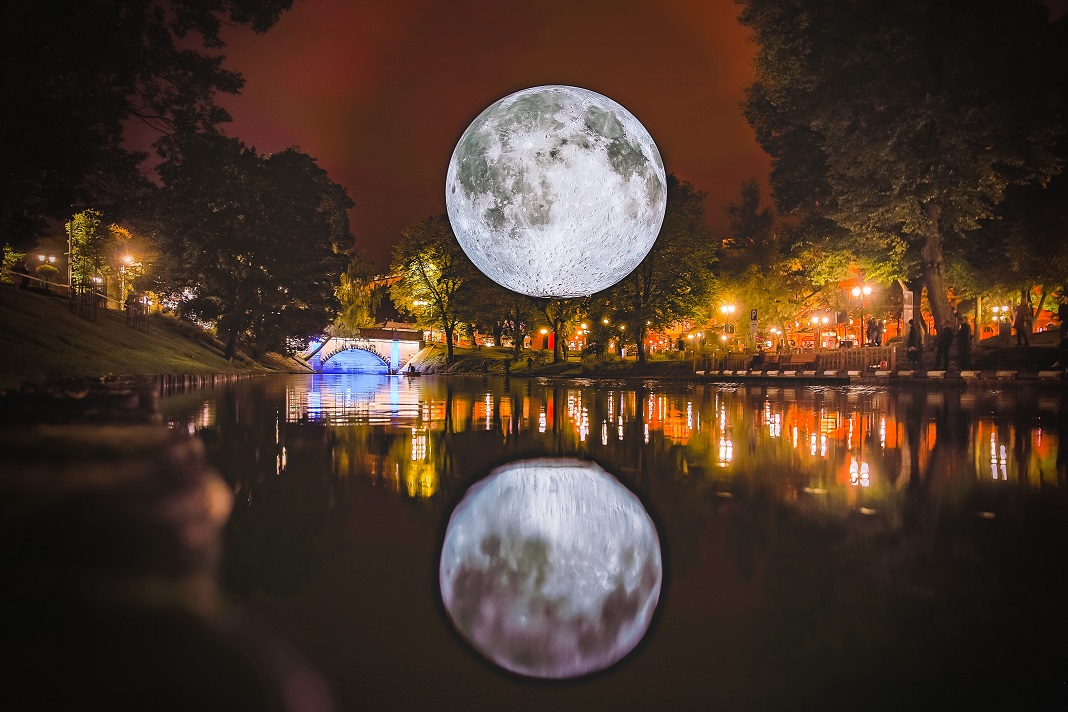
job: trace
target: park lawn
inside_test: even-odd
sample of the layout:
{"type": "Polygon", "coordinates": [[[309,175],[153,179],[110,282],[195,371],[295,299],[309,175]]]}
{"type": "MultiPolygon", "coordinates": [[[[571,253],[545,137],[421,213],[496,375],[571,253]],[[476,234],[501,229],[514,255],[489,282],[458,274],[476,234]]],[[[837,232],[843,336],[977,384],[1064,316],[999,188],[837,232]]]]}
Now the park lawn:
{"type": "Polygon", "coordinates": [[[0,391],[36,386],[60,379],[155,374],[231,373],[274,370],[243,357],[228,362],[210,335],[189,325],[155,315],[150,318],[148,333],[143,333],[127,326],[124,315],[118,311],[101,310],[95,323],[80,318],[70,312],[65,299],[20,289],[14,285],[4,284],[0,286],[0,333],[3,339],[0,354],[0,391]]]}

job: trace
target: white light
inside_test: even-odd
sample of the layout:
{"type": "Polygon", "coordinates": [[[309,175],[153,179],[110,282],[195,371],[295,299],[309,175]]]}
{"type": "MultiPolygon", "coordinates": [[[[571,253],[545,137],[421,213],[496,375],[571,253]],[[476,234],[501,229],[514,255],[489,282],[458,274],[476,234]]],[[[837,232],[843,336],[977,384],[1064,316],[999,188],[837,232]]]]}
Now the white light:
{"type": "Polygon", "coordinates": [[[664,218],[667,182],[662,160],[648,132],[632,114],[613,100],[586,89],[559,85],[528,88],[499,100],[482,112],[465,131],[452,154],[446,177],[446,206],[455,236],[471,261],[492,280],[511,290],[537,297],[584,297],[614,284],[632,271],[652,248],[664,218]]]}
{"type": "Polygon", "coordinates": [[[450,518],[442,547],[439,571],[440,590],[445,609],[459,633],[486,657],[507,670],[532,677],[561,679],[578,677],[607,668],[631,651],[645,635],[658,601],[662,579],[662,556],[655,525],[636,496],[594,463],[568,459],[544,459],[507,463],[470,488],[450,518]]]}

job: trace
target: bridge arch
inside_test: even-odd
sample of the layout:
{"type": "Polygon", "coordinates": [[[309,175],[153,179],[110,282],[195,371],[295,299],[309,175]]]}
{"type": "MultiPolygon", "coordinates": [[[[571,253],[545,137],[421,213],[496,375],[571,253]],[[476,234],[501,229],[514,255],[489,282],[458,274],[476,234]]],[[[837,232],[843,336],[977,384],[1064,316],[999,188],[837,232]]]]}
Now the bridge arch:
{"type": "Polygon", "coordinates": [[[338,350],[322,362],[321,372],[325,374],[338,373],[358,373],[363,374],[386,375],[390,373],[389,363],[373,350],[352,346],[338,350]]]}

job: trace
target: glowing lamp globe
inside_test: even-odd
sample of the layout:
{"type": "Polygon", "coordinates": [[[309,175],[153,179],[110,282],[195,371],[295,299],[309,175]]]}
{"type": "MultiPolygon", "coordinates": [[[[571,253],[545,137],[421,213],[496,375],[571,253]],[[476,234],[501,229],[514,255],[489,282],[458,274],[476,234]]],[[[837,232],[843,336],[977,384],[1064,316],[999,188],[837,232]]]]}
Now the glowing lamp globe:
{"type": "Polygon", "coordinates": [[[481,654],[506,670],[530,677],[558,679],[575,678],[607,668],[632,651],[646,633],[658,602],[662,579],[661,549],[655,526],[638,498],[595,463],[556,458],[519,461],[502,466],[470,488],[451,516],[445,535],[439,567],[440,590],[445,608],[457,631],[481,654]]]}
{"type": "Polygon", "coordinates": [[[632,271],[652,248],[662,224],[666,207],[666,177],[662,159],[649,133],[631,113],[611,99],[583,88],[555,85],[525,89],[497,101],[482,112],[463,133],[451,157],[446,178],[446,206],[455,236],[472,262],[493,281],[516,292],[537,297],[584,297],[612,286],[632,271]]]}

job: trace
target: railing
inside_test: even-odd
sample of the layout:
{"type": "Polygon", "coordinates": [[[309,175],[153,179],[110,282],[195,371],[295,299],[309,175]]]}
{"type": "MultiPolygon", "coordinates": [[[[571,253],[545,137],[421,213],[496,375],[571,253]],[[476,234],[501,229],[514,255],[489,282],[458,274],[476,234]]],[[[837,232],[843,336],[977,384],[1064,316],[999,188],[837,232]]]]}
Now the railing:
{"type": "Polygon", "coordinates": [[[780,354],[768,353],[747,353],[733,352],[716,355],[703,355],[697,362],[697,370],[705,371],[714,370],[724,371],[759,370],[803,370],[796,365],[803,362],[807,370],[866,371],[879,369],[894,370],[897,364],[897,347],[893,346],[799,350],[780,354]]]}
{"type": "Polygon", "coordinates": [[[380,353],[376,347],[365,339],[345,338],[339,338],[335,337],[328,342],[330,347],[329,349],[325,348],[320,352],[320,363],[324,363],[334,356],[343,351],[353,349],[357,349],[367,351],[374,354],[387,363],[390,361],[380,353]]]}
{"type": "Polygon", "coordinates": [[[67,296],[69,292],[69,286],[66,284],[55,283],[39,277],[28,274],[14,272],[10,270],[3,270],[4,281],[13,284],[15,284],[25,289],[27,288],[63,297],[67,296]]]}

